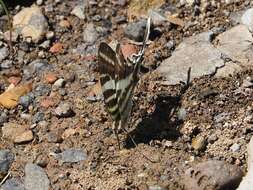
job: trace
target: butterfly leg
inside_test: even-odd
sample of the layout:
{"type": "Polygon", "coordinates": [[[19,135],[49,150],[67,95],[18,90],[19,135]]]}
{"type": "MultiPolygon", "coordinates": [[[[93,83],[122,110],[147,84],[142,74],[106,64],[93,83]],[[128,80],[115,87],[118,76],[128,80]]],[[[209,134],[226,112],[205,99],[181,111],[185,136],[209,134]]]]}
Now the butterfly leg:
{"type": "Polygon", "coordinates": [[[117,139],[118,145],[119,151],[120,149],[120,140],[118,135],[119,123],[120,122],[115,121],[117,122],[113,122],[113,131],[117,139]]]}

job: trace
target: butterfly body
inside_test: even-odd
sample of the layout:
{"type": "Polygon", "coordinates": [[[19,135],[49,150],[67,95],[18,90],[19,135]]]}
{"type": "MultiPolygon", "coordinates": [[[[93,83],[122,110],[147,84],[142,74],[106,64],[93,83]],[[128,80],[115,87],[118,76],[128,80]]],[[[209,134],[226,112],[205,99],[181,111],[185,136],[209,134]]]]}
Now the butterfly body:
{"type": "Polygon", "coordinates": [[[139,78],[140,65],[143,60],[145,46],[149,36],[150,19],[147,20],[147,26],[141,51],[137,55],[133,55],[132,58],[125,59],[123,55],[119,44],[117,44],[115,52],[109,45],[103,42],[99,45],[98,54],[99,69],[100,77],[100,81],[104,98],[104,102],[107,110],[110,114],[114,122],[113,125],[113,129],[115,133],[118,140],[118,132],[121,128],[125,129],[133,103],[132,100],[134,90],[138,82],[139,78]]]}

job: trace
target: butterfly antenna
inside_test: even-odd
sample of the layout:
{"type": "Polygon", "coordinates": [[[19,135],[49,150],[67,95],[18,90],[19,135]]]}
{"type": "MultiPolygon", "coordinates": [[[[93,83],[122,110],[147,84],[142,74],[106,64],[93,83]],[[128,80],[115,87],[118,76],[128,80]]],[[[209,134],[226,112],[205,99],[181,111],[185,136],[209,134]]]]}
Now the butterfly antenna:
{"type": "MultiPolygon", "coordinates": [[[[128,133],[128,131],[124,128],[122,128],[123,130],[131,140],[135,147],[136,148],[137,148],[137,145],[135,141],[131,135],[132,134],[128,133]]],[[[143,153],[137,149],[135,150],[137,150],[139,154],[140,154],[146,159],[152,163],[156,163],[156,161],[154,161],[149,158],[143,153]]]]}

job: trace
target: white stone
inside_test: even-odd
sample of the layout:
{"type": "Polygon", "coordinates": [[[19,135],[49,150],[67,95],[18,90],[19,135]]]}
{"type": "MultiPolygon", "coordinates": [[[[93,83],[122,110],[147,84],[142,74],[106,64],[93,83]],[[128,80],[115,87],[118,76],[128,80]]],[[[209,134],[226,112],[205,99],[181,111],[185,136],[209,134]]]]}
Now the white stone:
{"type": "Polygon", "coordinates": [[[253,8],[252,8],[250,9],[249,9],[246,11],[245,12],[242,16],[241,19],[242,24],[246,25],[252,33],[253,29],[253,8]]]}

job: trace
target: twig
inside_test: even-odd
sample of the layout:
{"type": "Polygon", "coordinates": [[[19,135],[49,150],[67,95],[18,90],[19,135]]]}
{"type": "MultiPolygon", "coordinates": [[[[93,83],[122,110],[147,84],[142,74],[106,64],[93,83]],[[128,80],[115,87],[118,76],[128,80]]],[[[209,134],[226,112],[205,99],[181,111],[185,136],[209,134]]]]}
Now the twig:
{"type": "Polygon", "coordinates": [[[2,186],[5,181],[6,181],[9,176],[10,176],[11,172],[8,172],[1,182],[0,184],[0,188],[2,186]]]}

